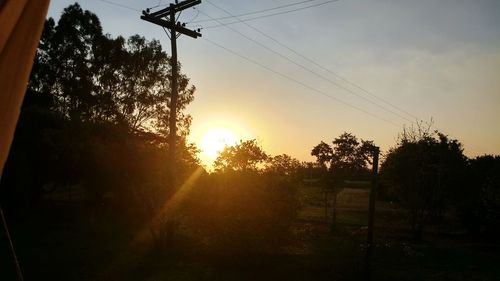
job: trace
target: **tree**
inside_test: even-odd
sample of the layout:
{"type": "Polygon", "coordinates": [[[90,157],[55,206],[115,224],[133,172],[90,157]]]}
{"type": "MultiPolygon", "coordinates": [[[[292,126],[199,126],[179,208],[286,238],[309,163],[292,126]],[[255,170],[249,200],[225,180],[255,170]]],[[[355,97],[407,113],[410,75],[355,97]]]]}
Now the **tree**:
{"type": "MultiPolygon", "coordinates": [[[[30,79],[18,126],[2,183],[5,192],[29,190],[30,195],[19,198],[41,198],[44,192],[49,193],[58,188],[71,188],[76,185],[83,186],[90,204],[98,207],[104,194],[111,193],[118,199],[128,198],[130,207],[137,202],[135,195],[149,191],[152,198],[163,200],[169,193],[169,180],[165,178],[165,170],[168,128],[168,107],[170,96],[170,59],[157,40],[147,40],[143,37],[136,35],[126,39],[103,34],[99,19],[95,14],[84,10],[76,3],[65,8],[57,24],[51,17],[46,21],[30,79]],[[22,178],[24,174],[33,175],[29,181],[22,178]]],[[[194,98],[195,87],[189,85],[189,79],[181,74],[179,79],[179,117],[178,124],[181,135],[178,139],[179,147],[177,163],[180,181],[198,165],[195,146],[186,143],[191,117],[181,112],[194,98]]]]}
{"type": "Polygon", "coordinates": [[[269,173],[282,176],[291,179],[297,179],[301,165],[300,161],[286,154],[274,156],[269,156],[267,165],[266,170],[269,173]]]}
{"type": "Polygon", "coordinates": [[[242,141],[238,144],[234,146],[226,146],[217,158],[214,163],[214,167],[216,171],[247,171],[251,170],[253,171],[257,170],[258,165],[264,162],[269,156],[264,152],[255,139],[252,140],[242,141]]]}
{"type": "Polygon", "coordinates": [[[482,234],[489,235],[495,238],[500,232],[500,155],[484,155],[468,160],[468,170],[466,184],[458,186],[459,190],[455,192],[453,198],[460,213],[460,216],[464,224],[470,232],[477,235],[482,234]]]}
{"type": "Polygon", "coordinates": [[[324,171],[322,183],[324,187],[325,197],[325,219],[328,212],[329,193],[333,193],[332,204],[332,228],[335,228],[336,212],[336,205],[338,193],[340,192],[344,180],[349,179],[354,179],[365,178],[369,176],[369,171],[366,166],[370,161],[374,146],[372,141],[358,141],[357,137],[350,133],[345,132],[333,141],[333,147],[322,141],[312,149],[311,155],[317,157],[317,163],[322,166],[324,171]]]}
{"type": "Polygon", "coordinates": [[[332,159],[333,155],[333,151],[330,145],[326,144],[325,142],[321,141],[320,144],[316,145],[311,151],[311,155],[316,157],[317,159],[317,163],[321,165],[325,170],[327,169],[327,165],[326,164],[330,162],[332,159]]]}
{"type": "Polygon", "coordinates": [[[316,145],[311,152],[311,155],[316,157],[318,163],[326,169],[328,169],[336,179],[343,180],[354,177],[358,177],[367,171],[366,166],[370,161],[370,159],[374,146],[372,141],[368,141],[362,140],[358,141],[357,137],[352,134],[346,132],[333,140],[333,148],[325,142],[321,141],[320,144],[316,145]]]}
{"type": "Polygon", "coordinates": [[[416,239],[421,239],[425,225],[433,220],[439,219],[445,210],[453,193],[463,182],[463,177],[466,165],[466,158],[463,154],[462,144],[457,140],[450,139],[445,135],[436,131],[432,133],[424,129],[404,131],[397,147],[391,149],[381,167],[381,175],[383,180],[400,201],[402,205],[409,209],[409,220],[416,239]]]}
{"type": "Polygon", "coordinates": [[[373,142],[364,140],[358,141],[357,137],[349,133],[345,132],[333,141],[333,152],[331,162],[331,168],[335,178],[344,180],[350,178],[358,178],[361,176],[366,176],[367,172],[367,164],[370,163],[370,158],[374,148],[373,142]]]}
{"type": "MultiPolygon", "coordinates": [[[[50,17],[46,23],[31,76],[29,88],[32,92],[50,95],[54,102],[52,109],[74,123],[89,122],[108,122],[114,124],[121,124],[130,130],[152,132],[164,136],[168,135],[168,107],[170,96],[170,58],[162,49],[161,44],[156,40],[149,41],[139,35],[135,35],[126,40],[120,36],[116,38],[103,34],[100,22],[96,15],[88,11],[83,11],[77,3],[65,8],[57,24],[50,17]]],[[[179,129],[182,138],[188,134],[191,117],[181,112],[194,98],[195,87],[189,85],[189,79],[181,74],[179,80],[179,129]]]]}

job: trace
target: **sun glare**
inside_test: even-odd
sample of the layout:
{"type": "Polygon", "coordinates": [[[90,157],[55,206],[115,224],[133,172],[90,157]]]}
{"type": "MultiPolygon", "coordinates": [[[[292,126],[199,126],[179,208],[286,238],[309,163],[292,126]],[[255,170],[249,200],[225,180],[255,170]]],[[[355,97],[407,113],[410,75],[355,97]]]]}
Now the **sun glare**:
{"type": "Polygon", "coordinates": [[[206,158],[211,161],[215,160],[220,152],[224,149],[225,146],[230,146],[235,145],[238,141],[237,135],[231,131],[227,129],[219,128],[217,129],[213,129],[209,131],[203,136],[201,141],[200,146],[201,151],[206,158]]]}

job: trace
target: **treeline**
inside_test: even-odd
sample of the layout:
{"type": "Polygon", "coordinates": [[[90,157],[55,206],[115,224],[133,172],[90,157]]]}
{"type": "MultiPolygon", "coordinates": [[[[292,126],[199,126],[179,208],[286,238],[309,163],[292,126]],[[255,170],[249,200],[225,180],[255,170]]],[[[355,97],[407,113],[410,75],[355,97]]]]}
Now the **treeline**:
{"type": "MultiPolygon", "coordinates": [[[[50,18],[46,22],[34,64],[12,147],[2,179],[2,197],[5,205],[22,210],[39,202],[43,198],[70,188],[84,190],[86,202],[98,207],[106,194],[127,199],[126,205],[142,205],[143,213],[155,208],[153,201],[164,193],[173,192],[170,179],[166,178],[166,158],[170,89],[170,69],[169,58],[157,40],[149,41],[137,35],[126,39],[122,37],[113,38],[103,32],[98,17],[88,11],[83,11],[77,3],[65,8],[57,24],[50,18]]],[[[199,166],[195,146],[186,143],[185,137],[189,132],[190,116],[182,114],[182,110],[193,100],[195,89],[184,74],[179,77],[179,108],[181,112],[178,123],[180,135],[177,141],[180,147],[177,159],[177,176],[182,180],[199,166]]]]}
{"type": "MultiPolygon", "coordinates": [[[[445,216],[457,217],[471,234],[493,237],[500,233],[500,156],[486,155],[470,159],[463,154],[463,146],[458,140],[450,138],[440,132],[431,130],[431,124],[419,123],[413,127],[407,128],[400,134],[398,143],[386,153],[382,153],[382,163],[380,169],[380,177],[379,198],[395,202],[406,210],[409,224],[416,239],[421,240],[426,225],[442,223],[445,216]]],[[[344,186],[352,186],[355,181],[370,181],[370,169],[374,148],[373,142],[361,140],[349,133],[344,133],[332,141],[333,147],[323,141],[312,149],[311,154],[316,157],[318,165],[323,168],[321,184],[334,195],[334,203],[337,194],[344,186]]]]}
{"type": "Polygon", "coordinates": [[[500,233],[500,156],[486,155],[470,159],[463,154],[463,146],[458,140],[450,138],[444,134],[437,131],[432,131],[429,126],[425,127],[421,125],[402,132],[397,146],[389,150],[381,167],[382,189],[384,197],[395,199],[408,210],[408,219],[416,238],[421,240],[425,225],[439,224],[447,214],[458,217],[470,233],[494,237],[500,233]]]}
{"type": "Polygon", "coordinates": [[[287,155],[268,156],[253,139],[227,148],[216,163],[216,173],[208,174],[201,166],[197,157],[197,148],[186,141],[192,118],[183,111],[194,98],[195,89],[184,74],[179,75],[179,111],[175,175],[168,166],[168,125],[171,70],[169,57],[156,40],[148,40],[137,35],[127,38],[105,35],[96,15],[74,4],[66,7],[57,23],[50,18],[46,21],[8,160],[0,182],[0,200],[14,229],[25,222],[37,230],[35,236],[39,239],[53,236],[70,244],[81,233],[92,233],[79,239],[95,242],[96,251],[110,243],[107,233],[112,232],[117,237],[141,237],[145,233],[154,248],[170,252],[179,246],[185,255],[192,249],[198,255],[206,254],[228,260],[237,255],[255,256],[274,253],[286,241],[298,207],[294,186],[302,177],[299,173],[309,173],[309,167],[287,155]],[[65,232],[56,232],[55,223],[64,225],[65,232]]]}

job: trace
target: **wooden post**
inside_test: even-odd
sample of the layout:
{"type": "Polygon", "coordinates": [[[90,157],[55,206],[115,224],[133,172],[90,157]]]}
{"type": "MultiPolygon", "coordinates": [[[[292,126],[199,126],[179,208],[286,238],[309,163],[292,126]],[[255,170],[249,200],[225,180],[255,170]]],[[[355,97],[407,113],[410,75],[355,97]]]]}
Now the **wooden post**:
{"type": "Polygon", "coordinates": [[[372,179],[371,189],[369,199],[369,210],[368,223],[366,249],[366,255],[365,259],[366,265],[366,280],[371,280],[371,258],[373,247],[373,232],[375,213],[375,207],[377,191],[378,183],[378,168],[379,152],[379,148],[375,146],[373,153],[372,179]]]}

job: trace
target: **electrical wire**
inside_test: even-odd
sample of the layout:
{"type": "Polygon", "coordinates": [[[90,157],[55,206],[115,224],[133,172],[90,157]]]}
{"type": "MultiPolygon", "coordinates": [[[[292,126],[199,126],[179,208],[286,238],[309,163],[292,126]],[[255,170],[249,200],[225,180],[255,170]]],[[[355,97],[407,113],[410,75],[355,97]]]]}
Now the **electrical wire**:
{"type": "Polygon", "coordinates": [[[236,21],[225,23],[218,24],[216,25],[206,26],[205,29],[208,29],[215,28],[227,25],[231,25],[234,24],[239,23],[242,21],[251,21],[255,20],[274,16],[279,15],[281,15],[294,12],[303,10],[315,7],[318,7],[330,3],[340,1],[338,0],[331,0],[329,1],[328,1],[312,5],[295,9],[284,11],[274,13],[255,17],[252,18],[242,19],[240,21],[236,21]]]}
{"type": "Polygon", "coordinates": [[[195,15],[192,19],[186,22],[186,24],[193,23],[194,20],[199,16],[200,12],[194,7],[192,8],[195,9],[197,13],[195,15]]]}
{"type": "MultiPolygon", "coordinates": [[[[277,55],[283,58],[293,64],[309,72],[314,75],[351,94],[372,104],[384,110],[401,118],[402,119],[411,123],[413,121],[383,106],[382,106],[365,97],[338,83],[297,62],[293,60],[289,57],[271,48],[252,38],[229,26],[225,27],[229,29],[243,37],[248,40],[277,55]]],[[[209,15],[200,10],[200,12],[204,14],[209,17],[209,15]]],[[[213,5],[210,1],[206,0],[206,2],[213,5]]]]}
{"type": "Polygon", "coordinates": [[[97,0],[99,1],[113,5],[119,7],[127,9],[138,12],[142,12],[138,9],[136,9],[130,6],[125,5],[115,2],[108,0],[97,0]]]}
{"type": "Polygon", "coordinates": [[[282,73],[267,66],[257,61],[236,52],[224,46],[206,38],[202,37],[201,39],[214,45],[232,54],[275,74],[295,83],[300,85],[307,89],[308,89],[318,94],[326,97],[336,101],[337,102],[373,117],[388,123],[399,128],[401,125],[391,121],[370,112],[361,108],[346,102],[325,92],[313,87],[290,76],[282,73]]]}
{"type": "MultiPolygon", "coordinates": [[[[351,81],[331,70],[321,65],[315,61],[300,53],[266,33],[242,20],[236,15],[231,14],[230,12],[221,7],[216,5],[210,1],[206,0],[206,2],[220,10],[221,10],[230,15],[229,18],[234,18],[239,20],[239,21],[260,34],[265,37],[271,40],[277,44],[309,62],[319,68],[333,75],[339,79],[363,92],[368,95],[404,114],[415,120],[419,120],[418,117],[401,108],[386,100],[371,92],[357,84],[351,81]]],[[[391,111],[394,114],[399,116],[408,121],[413,122],[405,117],[391,111]]],[[[368,100],[370,103],[375,104],[370,100],[368,100]]],[[[367,100],[366,98],[363,97],[361,98],[367,100]]],[[[355,95],[359,97],[356,93],[355,95]]]]}
{"type": "Polygon", "coordinates": [[[169,39],[171,39],[171,37],[169,33],[166,29],[166,28],[162,26],[162,28],[169,39]]]}
{"type": "Polygon", "coordinates": [[[151,9],[156,8],[160,6],[161,6],[161,2],[164,0],[159,0],[157,5],[150,7],[148,8],[151,9]]]}
{"type": "MultiPolygon", "coordinates": [[[[243,56],[216,43],[212,41],[209,42],[213,44],[226,50],[233,54],[253,63],[289,80],[293,81],[305,87],[323,95],[324,95],[341,103],[378,119],[382,120],[391,124],[399,127],[400,126],[396,123],[388,120],[365,110],[356,106],[350,104],[328,94],[324,92],[314,88],[287,75],[280,73],[253,60],[243,56]]],[[[307,69],[289,58],[277,52],[257,41],[226,25],[233,24],[231,23],[224,23],[220,22],[219,26],[225,26],[227,27],[255,43],[258,44],[272,52],[278,55],[303,68],[307,69]]],[[[103,2],[120,7],[135,11],[140,11],[134,8],[111,1],[107,0],[98,0],[103,2]]],[[[309,6],[284,12],[276,13],[274,14],[281,14],[291,12],[298,10],[304,9],[326,4],[331,2],[335,2],[340,0],[332,0],[330,1],[321,3],[314,5],[309,6]]],[[[256,19],[261,17],[257,17],[250,19],[239,19],[238,22],[256,19]]],[[[216,21],[218,20],[197,9],[200,12],[210,17],[212,20],[216,21]]],[[[169,36],[168,32],[165,31],[168,37],[169,36]]],[[[206,41],[210,41],[209,40],[205,38],[206,41]]],[[[270,15],[264,15],[267,16],[272,16],[270,15]]]]}
{"type": "MultiPolygon", "coordinates": [[[[251,12],[244,13],[236,15],[236,17],[240,17],[245,16],[258,14],[270,11],[276,10],[293,6],[300,5],[306,3],[317,1],[318,0],[306,0],[308,1],[304,1],[283,5],[279,6],[251,12]]],[[[212,19],[204,19],[202,20],[194,21],[191,23],[199,23],[213,21],[212,19]]],[[[221,17],[215,19],[221,20],[230,19],[234,17],[232,16],[227,16],[225,17],[221,17]]]]}

